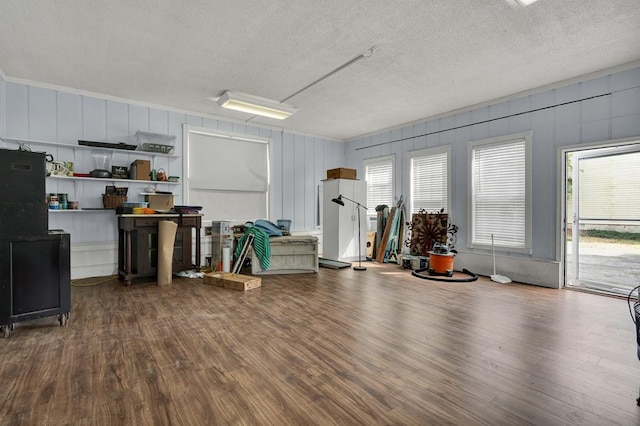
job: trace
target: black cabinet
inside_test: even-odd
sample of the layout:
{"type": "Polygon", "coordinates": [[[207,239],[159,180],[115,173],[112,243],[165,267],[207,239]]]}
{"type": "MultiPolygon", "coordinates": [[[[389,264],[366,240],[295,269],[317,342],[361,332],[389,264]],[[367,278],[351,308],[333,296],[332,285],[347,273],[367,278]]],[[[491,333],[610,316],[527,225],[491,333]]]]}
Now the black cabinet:
{"type": "Polygon", "coordinates": [[[45,185],[46,169],[45,154],[13,150],[0,150],[0,241],[9,238],[19,238],[27,236],[46,236],[48,232],[48,207],[46,201],[45,185]]]}
{"type": "Polygon", "coordinates": [[[69,317],[70,307],[70,234],[52,230],[47,236],[39,236],[2,240],[0,247],[0,326],[4,335],[8,337],[15,323],[26,320],[56,315],[61,325],[65,325],[69,317]]]}
{"type": "Polygon", "coordinates": [[[48,211],[45,192],[46,169],[45,154],[25,151],[0,149],[0,328],[5,337],[8,337],[15,323],[30,319],[57,315],[61,325],[65,325],[68,319],[70,310],[70,236],[62,231],[48,231],[48,211]]]}

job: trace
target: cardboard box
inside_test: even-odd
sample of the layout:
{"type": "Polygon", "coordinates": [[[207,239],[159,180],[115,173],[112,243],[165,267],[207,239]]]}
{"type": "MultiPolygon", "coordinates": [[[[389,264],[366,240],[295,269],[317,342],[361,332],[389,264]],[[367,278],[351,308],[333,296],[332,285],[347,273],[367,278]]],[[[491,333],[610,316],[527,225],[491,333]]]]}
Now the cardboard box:
{"type": "Polygon", "coordinates": [[[356,180],[356,169],[342,168],[337,168],[335,169],[331,169],[327,170],[327,179],[335,179],[339,178],[346,179],[351,179],[356,180]]]}
{"type": "Polygon", "coordinates": [[[151,168],[151,160],[142,160],[138,159],[133,162],[131,166],[135,171],[135,175],[131,175],[131,179],[140,180],[151,180],[150,176],[151,168]]]}
{"type": "Polygon", "coordinates": [[[238,274],[219,272],[212,272],[204,275],[204,283],[219,286],[225,288],[242,291],[250,290],[261,286],[261,278],[257,277],[249,276],[238,274]]]}
{"type": "Polygon", "coordinates": [[[174,196],[170,194],[151,194],[145,195],[145,199],[149,204],[149,208],[156,210],[162,211],[166,211],[171,210],[174,206],[174,196]]]}

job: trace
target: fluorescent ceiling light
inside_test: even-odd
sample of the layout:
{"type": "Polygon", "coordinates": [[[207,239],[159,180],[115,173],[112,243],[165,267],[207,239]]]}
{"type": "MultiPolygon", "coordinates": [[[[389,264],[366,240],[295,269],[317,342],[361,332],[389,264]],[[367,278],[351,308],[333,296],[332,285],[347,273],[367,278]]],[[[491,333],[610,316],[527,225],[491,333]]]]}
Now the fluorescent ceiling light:
{"type": "Polygon", "coordinates": [[[282,120],[287,118],[297,111],[296,107],[268,99],[259,97],[237,92],[226,91],[217,101],[220,106],[224,108],[240,111],[248,113],[282,120]]]}
{"type": "Polygon", "coordinates": [[[538,0],[506,0],[511,6],[523,8],[528,6],[536,2],[538,0]]]}

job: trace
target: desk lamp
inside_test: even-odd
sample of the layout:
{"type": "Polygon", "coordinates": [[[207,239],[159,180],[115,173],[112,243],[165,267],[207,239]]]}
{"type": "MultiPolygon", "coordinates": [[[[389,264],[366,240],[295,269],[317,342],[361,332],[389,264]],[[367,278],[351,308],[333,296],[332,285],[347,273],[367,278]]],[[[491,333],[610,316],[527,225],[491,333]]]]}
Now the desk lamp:
{"type": "Polygon", "coordinates": [[[331,201],[341,206],[345,206],[343,199],[347,200],[357,205],[358,219],[358,266],[354,266],[353,269],[357,271],[364,271],[368,268],[361,266],[361,231],[360,210],[360,206],[366,210],[368,208],[360,203],[346,197],[345,198],[341,193],[337,198],[333,198],[331,201]]]}

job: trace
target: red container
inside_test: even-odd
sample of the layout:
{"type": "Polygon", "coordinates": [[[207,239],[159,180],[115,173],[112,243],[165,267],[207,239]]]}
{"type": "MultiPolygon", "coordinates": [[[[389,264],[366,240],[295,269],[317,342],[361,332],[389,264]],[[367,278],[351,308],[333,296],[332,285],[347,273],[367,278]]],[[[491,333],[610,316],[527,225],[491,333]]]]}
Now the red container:
{"type": "Polygon", "coordinates": [[[454,258],[455,254],[454,253],[440,254],[430,251],[429,252],[429,269],[433,270],[434,273],[443,274],[453,271],[454,258]]]}

